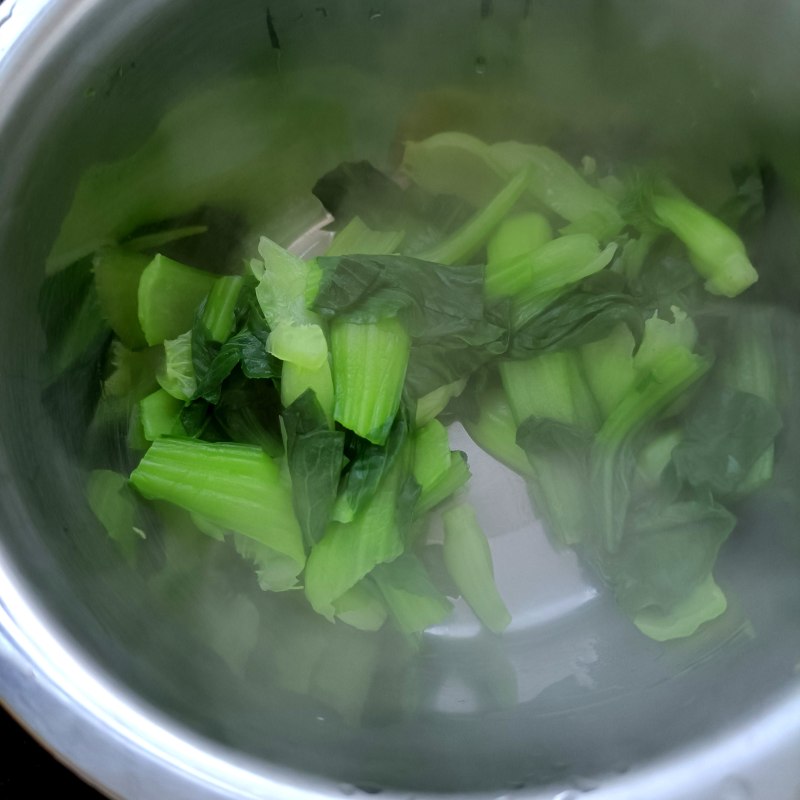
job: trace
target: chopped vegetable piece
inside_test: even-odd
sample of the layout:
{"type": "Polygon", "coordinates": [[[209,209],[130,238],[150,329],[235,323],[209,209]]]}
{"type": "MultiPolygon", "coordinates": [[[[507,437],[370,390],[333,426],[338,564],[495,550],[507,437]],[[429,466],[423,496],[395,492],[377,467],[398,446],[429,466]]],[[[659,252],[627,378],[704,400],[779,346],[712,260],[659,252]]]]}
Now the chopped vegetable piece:
{"type": "Polygon", "coordinates": [[[221,343],[225,341],[230,335],[235,323],[235,312],[237,303],[244,281],[241,276],[223,276],[218,279],[212,287],[204,306],[202,317],[202,322],[208,332],[209,337],[212,341],[221,343]]]}
{"type": "Polygon", "coordinates": [[[128,485],[128,480],[123,475],[109,470],[102,469],[91,471],[87,486],[87,498],[91,510],[126,557],[133,560],[138,544],[145,536],[142,530],[136,526],[136,500],[128,485]]]}
{"type": "Polygon", "coordinates": [[[278,467],[259,447],[226,442],[214,443],[179,438],[161,438],[152,444],[131,476],[131,483],[145,498],[166,500],[185,509],[202,515],[222,527],[249,537],[302,564],[305,558],[301,531],[293,511],[290,493],[282,483],[278,467]]]}
{"type": "Polygon", "coordinates": [[[331,338],[335,400],[334,418],[341,424],[366,439],[377,444],[383,444],[387,438],[399,406],[409,357],[410,341],[401,323],[395,318],[388,317],[373,323],[355,323],[344,320],[336,320],[331,327],[331,338]]]}
{"type": "Polygon", "coordinates": [[[491,631],[499,633],[507,628],[512,619],[495,585],[491,553],[488,542],[471,505],[464,503],[444,512],[443,517],[445,530],[444,557],[448,571],[463,597],[483,624],[491,631]]]}
{"type": "Polygon", "coordinates": [[[147,344],[138,315],[138,288],[142,274],[150,262],[149,258],[140,254],[119,248],[105,248],[96,254],[93,261],[93,270],[98,299],[104,316],[114,332],[123,344],[132,349],[144,348],[147,344]]]}
{"type": "Polygon", "coordinates": [[[678,196],[653,196],[650,201],[655,219],[675,234],[687,247],[693,264],[706,280],[705,287],[710,293],[734,298],[758,280],[758,274],[749,259],[744,245],[740,237],[718,219],[684,197],[678,196]]]}
{"type": "Polygon", "coordinates": [[[460,228],[435,246],[418,254],[422,260],[448,265],[468,260],[487,240],[503,219],[513,209],[525,190],[530,180],[530,172],[522,168],[495,197],[460,228]]]}
{"type": "Polygon", "coordinates": [[[138,318],[147,344],[154,345],[176,337],[191,328],[196,309],[210,291],[218,277],[167,258],[158,254],[142,272],[138,290],[138,318]]]}
{"type": "Polygon", "coordinates": [[[145,438],[149,441],[154,441],[160,437],[179,433],[183,430],[180,425],[180,413],[184,405],[182,401],[175,398],[162,389],[159,389],[141,400],[139,404],[140,418],[145,438]]]}
{"type": "Polygon", "coordinates": [[[413,555],[405,554],[390,563],[382,564],[373,571],[372,577],[379,589],[399,630],[406,634],[417,634],[432,626],[442,622],[452,610],[452,604],[432,583],[422,563],[413,555]]]}

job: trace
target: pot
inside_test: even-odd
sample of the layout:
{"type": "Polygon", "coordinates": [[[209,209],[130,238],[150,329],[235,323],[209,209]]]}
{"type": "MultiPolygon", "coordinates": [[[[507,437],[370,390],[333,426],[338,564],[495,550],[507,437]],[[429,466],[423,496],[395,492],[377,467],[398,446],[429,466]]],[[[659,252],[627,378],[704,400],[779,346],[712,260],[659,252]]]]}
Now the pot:
{"type": "MultiPolygon", "coordinates": [[[[187,551],[185,573],[153,590],[159,559],[133,570],[91,513],[85,495],[86,472],[71,435],[91,418],[85,387],[53,387],[42,360],[45,344],[36,303],[44,281],[102,244],[143,225],[209,205],[231,212],[230,232],[249,253],[262,232],[298,249],[312,249],[327,218],[309,190],[317,178],[341,161],[366,159],[391,170],[405,141],[454,127],[490,140],[553,141],[574,158],[679,160],[689,192],[693,186],[722,187],[730,165],[768,159],[790,188],[800,186],[800,10],[793,2],[715,4],[702,2],[441,2],[376,0],[370,2],[159,0],[6,0],[0,7],[0,251],[3,267],[0,403],[0,696],[9,710],[58,757],[111,797],[330,799],[377,792],[391,798],[462,796],[535,800],[792,800],[800,796],[800,588],[794,504],[768,492],[747,511],[719,560],[717,575],[729,598],[728,612],[689,638],[662,643],[646,639],[619,613],[606,587],[569,552],[552,547],[529,509],[524,483],[453,428],[450,439],[471,457],[473,503],[487,519],[497,577],[514,620],[502,638],[489,635],[460,605],[446,622],[427,631],[419,645],[330,625],[284,595],[263,595],[247,576],[233,595],[227,580],[238,567],[187,551]]],[[[793,331],[800,288],[790,277],[794,201],[788,200],[770,235],[778,253],[767,280],[787,283],[783,304],[775,310],[793,331]]],[[[98,448],[118,447],[107,435],[98,448]]]]}

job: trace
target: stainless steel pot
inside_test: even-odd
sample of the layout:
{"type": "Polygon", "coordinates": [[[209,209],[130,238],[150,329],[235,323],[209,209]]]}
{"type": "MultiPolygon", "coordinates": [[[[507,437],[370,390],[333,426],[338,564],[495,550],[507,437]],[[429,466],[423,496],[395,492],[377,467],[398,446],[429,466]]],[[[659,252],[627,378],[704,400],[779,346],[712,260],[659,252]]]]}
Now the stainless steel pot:
{"type": "Polygon", "coordinates": [[[595,148],[608,156],[684,157],[695,166],[686,179],[713,182],[721,168],[759,149],[800,164],[800,11],[795,3],[588,2],[567,4],[535,0],[322,2],[175,0],[8,0],[0,6],[0,251],[2,262],[0,384],[0,699],[27,727],[73,768],[110,795],[128,798],[315,798],[380,792],[395,798],[474,795],[489,798],[644,800],[796,800],[800,795],[800,560],[779,534],[798,528],[790,507],[765,502],[750,515],[720,561],[720,577],[732,603],[725,616],[688,640],[659,645],[645,639],[621,617],[602,587],[568,554],[554,551],[534,525],[520,481],[479,452],[471,452],[479,511],[489,517],[498,576],[516,621],[501,640],[486,637],[464,612],[428,634],[417,652],[390,637],[364,637],[313,619],[286,598],[259,597],[245,580],[237,597],[214,591],[218,564],[197,561],[193,578],[159,595],[117,555],[86,507],[84,477],[62,436],[84,413],[79,399],[54,424],[43,409],[36,296],[46,268],[82,253],[124,224],[187,211],[198,202],[228,202],[248,219],[253,234],[266,230],[288,242],[318,221],[319,209],[308,197],[312,180],[343,158],[368,158],[385,165],[398,141],[451,123],[490,136],[532,140],[558,130],[567,149],[595,148]],[[119,163],[154,138],[158,163],[182,164],[168,184],[103,179],[75,198],[81,176],[96,163],[119,163]],[[226,173],[197,180],[193,168],[227,148],[226,173]],[[260,634],[250,660],[237,656],[242,625],[260,634]],[[245,131],[253,118],[264,130],[245,131]]]}

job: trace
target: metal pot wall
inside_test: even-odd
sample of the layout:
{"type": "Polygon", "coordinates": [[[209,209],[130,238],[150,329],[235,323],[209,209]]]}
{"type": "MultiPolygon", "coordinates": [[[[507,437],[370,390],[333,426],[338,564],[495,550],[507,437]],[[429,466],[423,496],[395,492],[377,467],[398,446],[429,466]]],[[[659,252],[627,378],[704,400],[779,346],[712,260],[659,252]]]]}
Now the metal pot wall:
{"type": "MultiPolygon", "coordinates": [[[[662,645],[645,639],[621,617],[605,589],[570,554],[553,550],[529,513],[521,480],[478,451],[472,451],[475,503],[494,519],[490,531],[498,576],[515,619],[502,640],[487,636],[465,612],[429,632],[416,652],[390,637],[356,635],[304,613],[290,598],[261,596],[248,582],[234,598],[215,588],[223,565],[197,559],[183,582],[159,593],[120,557],[86,506],[83,471],[68,437],[86,415],[86,398],[73,391],[53,422],[44,393],[37,294],[44,278],[114,234],[206,203],[224,206],[244,219],[243,250],[261,231],[289,243],[320,220],[309,189],[317,177],[343,159],[367,159],[389,167],[403,139],[454,126],[488,138],[555,141],[568,154],[683,159],[688,183],[712,185],[729,165],[753,156],[770,157],[800,185],[800,88],[800,13],[794,3],[592,2],[375,0],[371,2],[158,0],[7,0],[0,8],[0,261],[2,265],[0,381],[0,698],[16,716],[75,770],[113,796],[129,798],[315,798],[381,792],[390,797],[462,796],[618,800],[789,800],[800,796],[800,561],[789,540],[798,527],[791,505],[768,497],[748,514],[718,567],[731,603],[727,614],[689,639],[662,645]],[[241,657],[237,630],[248,625],[259,633],[255,652],[241,657]]],[[[775,311],[792,323],[800,294],[775,311]]],[[[787,272],[799,256],[786,236],[787,272]]],[[[777,246],[787,230],[775,223],[777,246]]]]}

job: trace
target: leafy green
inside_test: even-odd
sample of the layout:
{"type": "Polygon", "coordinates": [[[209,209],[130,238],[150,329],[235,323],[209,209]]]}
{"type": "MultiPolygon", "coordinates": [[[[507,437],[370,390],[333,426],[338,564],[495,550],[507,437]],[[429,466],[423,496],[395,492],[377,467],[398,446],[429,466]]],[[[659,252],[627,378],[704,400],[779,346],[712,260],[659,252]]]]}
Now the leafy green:
{"type": "Polygon", "coordinates": [[[562,545],[572,546],[586,540],[590,527],[590,508],[587,504],[587,486],[589,482],[590,451],[593,437],[585,428],[551,419],[530,417],[518,428],[516,443],[527,455],[532,475],[530,484],[536,512],[542,518],[550,534],[562,545]]]}
{"type": "Polygon", "coordinates": [[[357,323],[373,322],[395,316],[402,322],[411,339],[411,350],[406,380],[406,391],[413,397],[420,397],[473,371],[482,363],[505,351],[507,332],[500,324],[487,318],[483,296],[483,266],[448,266],[430,263],[406,256],[350,256],[335,258],[318,258],[322,276],[315,307],[322,315],[342,317],[357,323]]]}
{"type": "Polygon", "coordinates": [[[372,577],[381,592],[395,624],[401,632],[408,634],[417,634],[432,626],[441,622],[448,616],[452,609],[452,604],[432,583],[422,563],[413,555],[406,553],[390,563],[382,564],[374,569],[372,577]]]}
{"type": "Polygon", "coordinates": [[[286,445],[287,461],[291,477],[293,505],[307,545],[312,546],[321,539],[330,520],[337,493],[344,457],[345,433],[330,430],[325,416],[312,390],[308,390],[283,411],[283,422],[286,433],[286,445]]]}
{"type": "Polygon", "coordinates": [[[720,547],[733,529],[736,519],[730,512],[709,500],[702,498],[665,505],[645,504],[631,515],[628,533],[624,536],[618,553],[611,557],[599,551],[594,557],[602,574],[612,587],[619,604],[631,617],[651,607],[668,613],[710,576],[720,547]]]}
{"type": "Polygon", "coordinates": [[[343,469],[339,497],[333,517],[340,522],[348,522],[364,508],[385,476],[392,468],[407,440],[410,427],[405,415],[401,412],[395,420],[385,444],[378,445],[354,434],[350,434],[345,438],[345,465],[343,469]]]}
{"type": "Polygon", "coordinates": [[[538,352],[546,352],[572,348],[601,339],[619,324],[625,325],[630,331],[636,343],[640,342],[644,332],[644,319],[642,307],[633,296],[625,292],[618,286],[603,286],[614,281],[595,282],[590,279],[584,282],[576,289],[556,299],[542,311],[520,326],[513,329],[507,355],[513,358],[526,358],[538,352]]]}
{"type": "Polygon", "coordinates": [[[313,546],[307,561],[305,575],[305,593],[313,609],[332,620],[335,613],[334,603],[379,564],[394,560],[404,552],[404,521],[398,501],[404,479],[404,469],[398,461],[383,479],[362,510],[348,523],[331,522],[322,539],[313,546]]]}
{"type": "Polygon", "coordinates": [[[759,459],[770,446],[781,428],[781,417],[774,405],[763,398],[753,394],[723,389],[706,395],[689,413],[684,426],[684,436],[672,452],[672,459],[678,478],[696,488],[709,490],[716,496],[728,495],[736,491],[759,459]]]}
{"type": "Polygon", "coordinates": [[[203,319],[205,306],[201,305],[195,317],[191,335],[192,358],[197,384],[191,399],[202,398],[211,403],[218,402],[223,383],[239,364],[246,377],[253,379],[268,379],[280,376],[281,370],[279,361],[267,352],[269,330],[256,302],[253,284],[246,284],[240,293],[234,312],[235,333],[221,344],[212,338],[203,319]]]}
{"type": "Polygon", "coordinates": [[[357,216],[369,227],[378,231],[404,230],[403,248],[410,253],[416,253],[435,244],[465,221],[472,210],[461,201],[447,194],[432,194],[424,191],[415,183],[405,189],[368,162],[344,162],[319,179],[311,190],[323,205],[335,218],[334,227],[339,230],[357,216]]]}
{"type": "Polygon", "coordinates": [[[445,529],[444,556],[446,566],[461,594],[484,625],[495,633],[500,633],[507,628],[512,619],[494,581],[494,572],[489,544],[471,505],[461,504],[445,512],[443,516],[445,529]]]}

